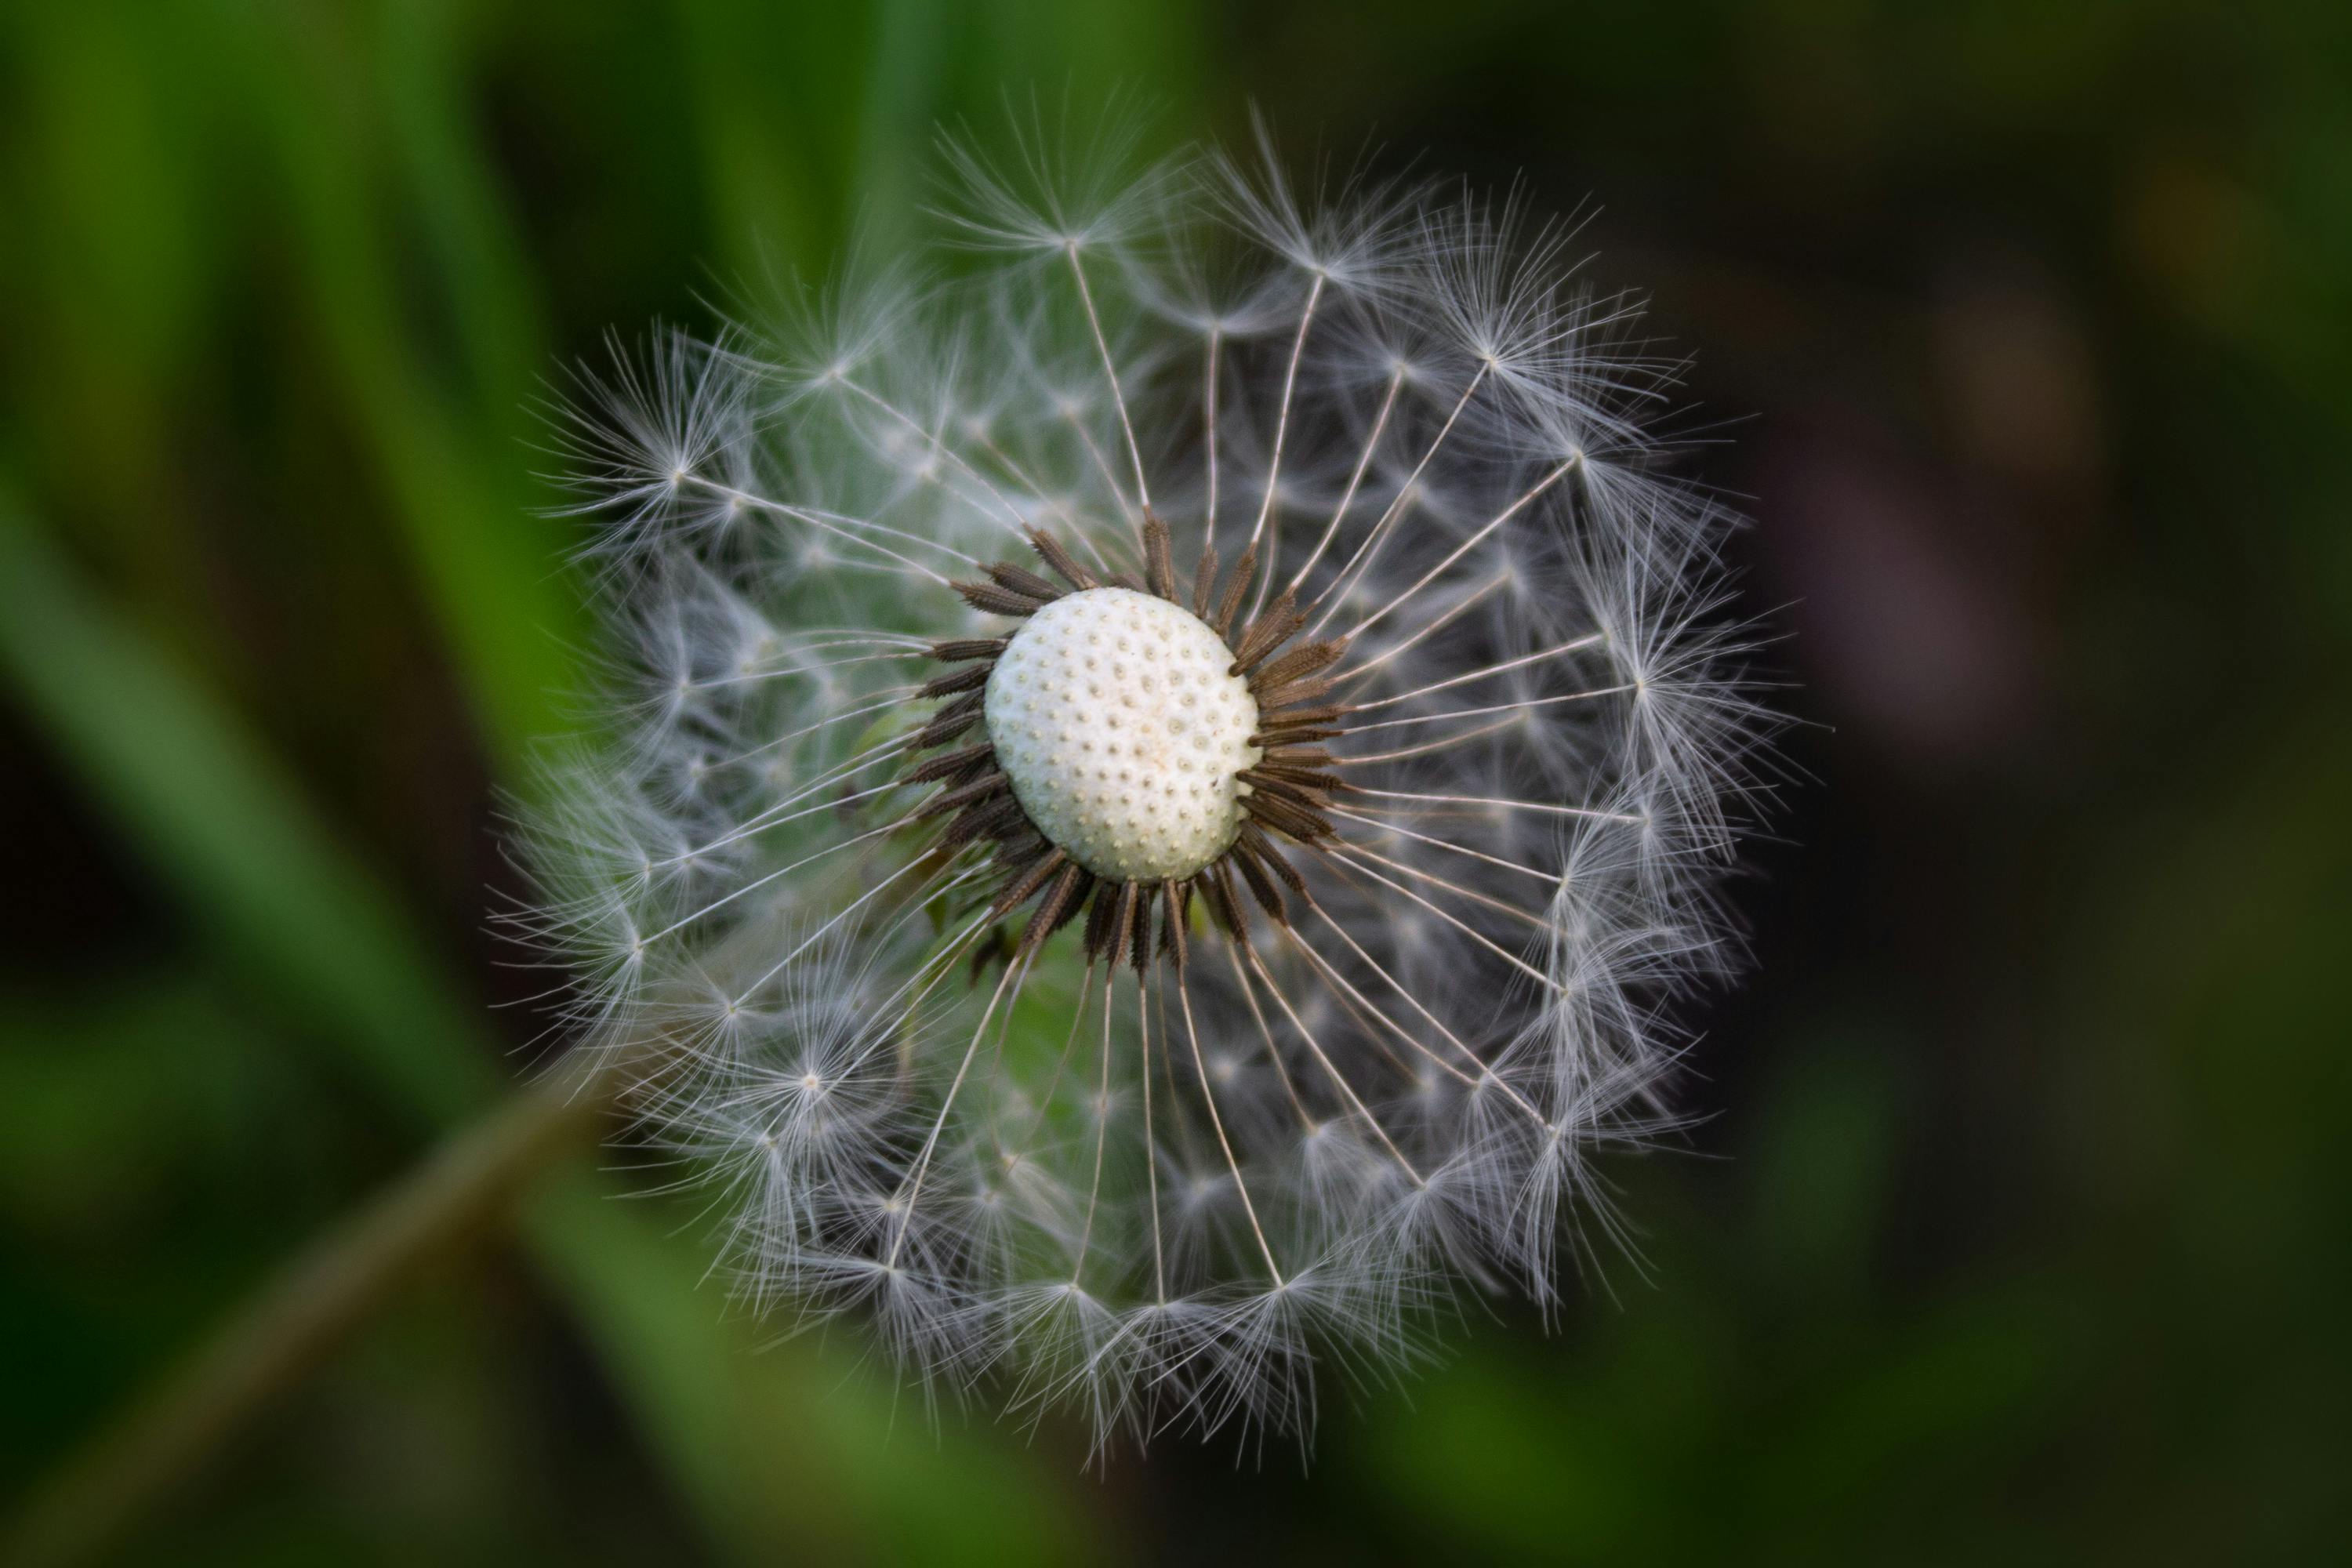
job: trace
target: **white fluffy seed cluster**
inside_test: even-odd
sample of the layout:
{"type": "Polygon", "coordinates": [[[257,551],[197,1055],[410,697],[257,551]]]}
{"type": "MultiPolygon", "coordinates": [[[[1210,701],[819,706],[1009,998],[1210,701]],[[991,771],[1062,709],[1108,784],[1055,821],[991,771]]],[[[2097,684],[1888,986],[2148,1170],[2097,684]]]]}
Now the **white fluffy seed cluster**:
{"type": "Polygon", "coordinates": [[[1249,743],[1258,711],[1244,678],[1228,673],[1234,656],[1213,629],[1179,605],[1126,588],[1106,587],[1078,592],[1046,605],[1013,634],[986,687],[983,716],[997,758],[1026,815],[1045,837],[1087,870],[1105,879],[1148,880],[1187,877],[1202,869],[1232,844],[1239,829],[1246,785],[1234,775],[1259,761],[1260,749],[1249,743]]]}
{"type": "Polygon", "coordinates": [[[1672,389],[1633,303],[1569,277],[1572,234],[1448,182],[1365,184],[1329,200],[1304,197],[1277,161],[1188,153],[1133,179],[1043,132],[1015,136],[1003,162],[951,149],[941,268],[918,254],[778,317],[786,335],[663,336],[592,388],[566,440],[583,509],[597,510],[598,663],[612,673],[596,735],[569,752],[529,831],[542,890],[520,927],[570,962],[585,1038],[660,1062],[635,1096],[649,1137],[701,1182],[743,1301],[804,1323],[853,1313],[901,1373],[950,1396],[983,1384],[1023,1420],[1067,1410],[1104,1444],[1236,1426],[1307,1436],[1335,1364],[1372,1384],[1422,1359],[1423,1338],[1507,1284],[1547,1311],[1627,1239],[1602,1160],[1674,1132],[1681,1000],[1738,958],[1718,894],[1777,723],[1740,674],[1752,632],[1727,617],[1724,513],[1639,428],[1672,389]],[[1016,801],[1080,868],[1112,882],[1195,873],[1234,841],[1260,715],[1216,633],[1176,604],[1122,588],[1069,594],[1022,622],[960,598],[952,582],[1030,554],[1039,528],[1108,583],[1198,560],[1236,607],[1296,595],[1300,642],[1339,642],[1316,748],[1346,787],[1311,851],[1276,828],[1189,943],[1115,966],[1087,960],[1084,928],[1019,941],[1062,877],[1006,914],[1007,846],[919,813],[914,728],[962,703],[916,703],[940,642],[1008,638],[977,707],[1016,801]]]}

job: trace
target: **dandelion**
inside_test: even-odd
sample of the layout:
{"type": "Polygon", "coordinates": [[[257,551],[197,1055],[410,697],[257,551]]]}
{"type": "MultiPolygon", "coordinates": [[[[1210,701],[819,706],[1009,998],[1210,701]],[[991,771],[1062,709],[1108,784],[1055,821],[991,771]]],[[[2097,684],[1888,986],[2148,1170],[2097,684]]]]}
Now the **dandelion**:
{"type": "Polygon", "coordinates": [[[1517,205],[1392,184],[1303,196],[1261,157],[1191,156],[1129,180],[1047,160],[1031,138],[1007,165],[948,151],[947,268],[859,281],[767,333],[663,337],[596,384],[566,437],[583,510],[594,510],[612,667],[604,734],[565,764],[530,847],[549,890],[530,922],[576,968],[579,1017],[600,1038],[665,1042],[641,1099],[651,1132],[706,1190],[746,1298],[804,1320],[853,1311],[926,1391],[991,1385],[1016,1410],[1075,1409],[1102,1444],[1182,1428],[1308,1433],[1321,1364],[1379,1379],[1411,1363],[1460,1293],[1517,1288],[1550,1310],[1560,1276],[1627,1244],[1593,1160],[1675,1125],[1665,1090],[1682,1044],[1664,1009],[1725,957],[1711,887],[1727,859],[1749,761],[1769,726],[1734,668],[1739,633],[1721,626],[1723,510],[1665,476],[1643,426],[1671,376],[1633,337],[1635,306],[1574,285],[1560,228],[1532,225],[1517,205]]]}

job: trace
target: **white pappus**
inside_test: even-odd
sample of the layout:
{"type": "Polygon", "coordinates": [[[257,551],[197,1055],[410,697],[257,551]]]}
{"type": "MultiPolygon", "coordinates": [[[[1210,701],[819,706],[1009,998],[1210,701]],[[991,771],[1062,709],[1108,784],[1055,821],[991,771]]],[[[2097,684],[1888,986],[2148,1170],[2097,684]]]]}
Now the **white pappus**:
{"type": "Polygon", "coordinates": [[[646,1124],[710,1194],[730,1268],[762,1310],[859,1316],[926,1390],[991,1385],[1016,1410],[1075,1409],[1102,1444],[1179,1428],[1307,1434],[1321,1363],[1376,1378],[1409,1363],[1459,1291],[1517,1288],[1550,1309],[1559,1271],[1625,1245],[1593,1160],[1675,1126],[1665,1090],[1682,1044],[1664,1010],[1726,961],[1717,896],[1771,719],[1738,668],[1745,634],[1722,623],[1724,510],[1664,472],[1643,425],[1672,374],[1633,342],[1634,305],[1575,285],[1556,227],[1425,184],[1360,183],[1327,200],[1294,191],[1273,157],[1185,156],[1125,180],[1055,166],[1029,139],[1004,165],[950,146],[940,267],[855,280],[779,331],[660,338],[596,379],[564,428],[570,479],[593,514],[608,672],[594,733],[567,752],[525,846],[546,891],[525,922],[579,977],[573,1015],[594,1040],[641,1053],[646,1124]]]}

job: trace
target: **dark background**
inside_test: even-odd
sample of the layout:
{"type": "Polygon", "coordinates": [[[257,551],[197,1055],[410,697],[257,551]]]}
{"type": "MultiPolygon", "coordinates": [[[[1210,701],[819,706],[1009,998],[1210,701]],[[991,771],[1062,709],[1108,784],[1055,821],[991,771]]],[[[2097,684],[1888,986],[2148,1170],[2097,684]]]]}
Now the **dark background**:
{"type": "Polygon", "coordinates": [[[125,1560],[188,1563],[1139,1558],[2312,1562],[2346,1542],[2352,1457],[2352,1121],[2344,985],[2352,942],[2352,738],[2342,676],[2352,583],[2352,11],[2337,4],[1759,3],[752,4],[27,4],[0,9],[0,1498],[26,1501],[285,1263],[518,1082],[532,1025],[486,919],[503,888],[495,792],[519,786],[586,637],[530,407],[562,363],[657,317],[708,327],[713,300],[833,266],[860,223],[886,252],[907,235],[938,122],[999,134],[1002,89],[1152,100],[1158,140],[1243,135],[1254,102],[1302,166],[1323,153],[1524,184],[1539,208],[1591,205],[1591,279],[1650,294],[1657,329],[1691,353],[1688,472],[1748,498],[1748,609],[1771,615],[1794,770],[1735,894],[1753,931],[1754,974],[1703,1013],[1691,1152],[1615,1165],[1647,1257],[1591,1283],[1552,1332],[1506,1305],[1400,1390],[1331,1387],[1314,1460],[1172,1444],[1087,1475],[1076,1435],[923,1411],[858,1370],[854,1335],[772,1345],[697,1282],[708,1252],[689,1209],[587,1150],[532,1184],[517,1215],[444,1254],[127,1535],[125,1560]]]}

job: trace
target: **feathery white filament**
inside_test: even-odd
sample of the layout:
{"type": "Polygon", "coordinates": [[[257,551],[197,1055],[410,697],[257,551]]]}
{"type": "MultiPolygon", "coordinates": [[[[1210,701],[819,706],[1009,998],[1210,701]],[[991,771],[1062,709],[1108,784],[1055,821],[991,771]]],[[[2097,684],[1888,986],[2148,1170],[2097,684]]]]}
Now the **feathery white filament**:
{"type": "Polygon", "coordinates": [[[642,1101],[651,1132],[722,1194],[720,1235],[755,1306],[860,1314],[902,1369],[924,1381],[998,1382],[1015,1408],[1075,1407],[1101,1441],[1233,1423],[1306,1433],[1325,1353],[1374,1374],[1402,1365],[1465,1281],[1512,1282],[1550,1310],[1563,1268],[1627,1242],[1591,1158],[1670,1131],[1675,1000],[1733,956],[1715,889],[1772,721],[1737,671],[1745,633],[1722,625],[1724,513],[1666,473],[1639,425],[1674,374],[1627,333],[1637,311],[1568,279],[1561,231],[1437,184],[1368,184],[1318,205],[1264,164],[1183,157],[1134,181],[1062,174],[1034,143],[1005,168],[951,147],[960,242],[986,255],[923,283],[918,268],[847,288],[791,342],[669,336],[604,382],[568,437],[583,510],[601,511],[607,732],[564,768],[530,846],[544,888],[527,925],[582,975],[575,1017],[593,1039],[659,1037],[675,1048],[642,1101]]]}
{"type": "Polygon", "coordinates": [[[1260,757],[1250,741],[1258,711],[1243,676],[1229,673],[1233,654],[1213,629],[1184,608],[1161,598],[1118,586],[1076,592],[1043,608],[1014,633],[987,683],[983,716],[999,763],[1032,824],[1088,871],[1116,880],[1155,881],[1194,875],[1231,846],[1240,827],[1245,785],[1234,776],[1260,757]]]}

